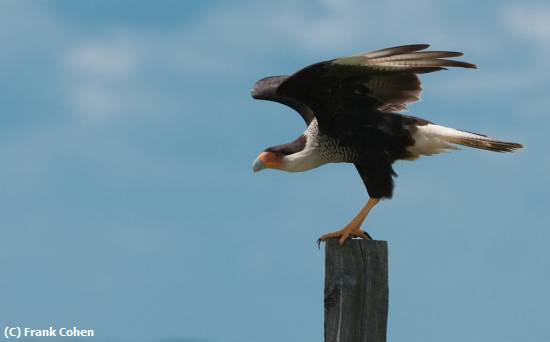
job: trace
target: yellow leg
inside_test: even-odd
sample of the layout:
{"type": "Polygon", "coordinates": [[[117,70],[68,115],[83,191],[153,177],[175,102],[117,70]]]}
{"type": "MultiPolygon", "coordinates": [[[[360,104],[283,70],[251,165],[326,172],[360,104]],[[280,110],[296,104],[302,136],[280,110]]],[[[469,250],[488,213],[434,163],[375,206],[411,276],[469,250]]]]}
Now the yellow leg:
{"type": "Polygon", "coordinates": [[[345,242],[350,236],[355,237],[360,237],[366,239],[370,238],[367,233],[359,229],[372,208],[381,200],[377,198],[369,198],[368,202],[365,205],[357,215],[353,218],[351,222],[342,229],[338,231],[332,232],[321,236],[318,240],[318,244],[331,238],[339,238],[340,245],[344,244],[345,242]]]}

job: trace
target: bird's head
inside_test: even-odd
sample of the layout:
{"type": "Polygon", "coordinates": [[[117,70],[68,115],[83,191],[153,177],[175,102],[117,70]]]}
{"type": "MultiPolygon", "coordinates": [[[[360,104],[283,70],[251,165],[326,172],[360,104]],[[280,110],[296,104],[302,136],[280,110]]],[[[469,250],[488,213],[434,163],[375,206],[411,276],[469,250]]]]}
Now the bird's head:
{"type": "Polygon", "coordinates": [[[308,147],[306,136],[302,135],[293,142],[281,145],[270,147],[261,152],[254,162],[253,165],[253,171],[257,172],[267,168],[281,170],[291,172],[299,172],[308,170],[315,167],[319,166],[317,152],[314,148],[308,147]]]}

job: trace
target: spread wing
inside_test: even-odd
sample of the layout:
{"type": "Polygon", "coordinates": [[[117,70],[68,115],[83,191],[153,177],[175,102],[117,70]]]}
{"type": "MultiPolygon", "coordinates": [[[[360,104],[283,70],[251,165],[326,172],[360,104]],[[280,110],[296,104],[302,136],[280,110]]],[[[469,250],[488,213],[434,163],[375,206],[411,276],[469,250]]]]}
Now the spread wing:
{"type": "Polygon", "coordinates": [[[394,47],[318,63],[309,66],[288,77],[279,84],[276,91],[278,96],[292,99],[311,109],[317,119],[321,127],[329,125],[333,119],[333,114],[344,104],[354,101],[360,100],[364,111],[375,110],[386,112],[396,112],[406,110],[408,104],[419,100],[422,90],[420,80],[416,74],[428,73],[452,67],[477,68],[472,64],[446,58],[462,56],[462,53],[445,51],[423,51],[430,45],[422,44],[394,47]]]}
{"type": "Polygon", "coordinates": [[[270,76],[257,81],[252,90],[251,94],[254,99],[273,101],[289,106],[299,113],[306,123],[307,126],[316,117],[310,107],[292,96],[286,96],[278,93],[278,88],[280,84],[287,80],[290,76],[270,76]]]}

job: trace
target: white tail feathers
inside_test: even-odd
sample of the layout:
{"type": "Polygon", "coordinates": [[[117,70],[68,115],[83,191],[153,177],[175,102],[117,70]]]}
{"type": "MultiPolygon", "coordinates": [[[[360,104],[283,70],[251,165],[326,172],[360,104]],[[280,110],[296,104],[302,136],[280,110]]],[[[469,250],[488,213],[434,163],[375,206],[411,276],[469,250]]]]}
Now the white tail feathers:
{"type": "Polygon", "coordinates": [[[415,144],[408,149],[413,154],[413,158],[423,155],[431,155],[443,152],[452,149],[458,149],[455,145],[459,145],[497,152],[512,152],[523,147],[521,144],[510,142],[502,141],[490,138],[484,135],[454,129],[433,124],[421,126],[417,126],[417,130],[413,136],[415,140],[415,144]]]}

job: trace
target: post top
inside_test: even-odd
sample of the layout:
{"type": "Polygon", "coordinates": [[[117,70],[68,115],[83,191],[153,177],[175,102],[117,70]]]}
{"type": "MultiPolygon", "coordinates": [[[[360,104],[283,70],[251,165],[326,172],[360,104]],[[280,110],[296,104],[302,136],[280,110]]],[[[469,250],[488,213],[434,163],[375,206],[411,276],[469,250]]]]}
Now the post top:
{"type": "Polygon", "coordinates": [[[370,240],[357,238],[355,239],[350,239],[345,242],[343,246],[339,246],[338,239],[336,238],[331,238],[326,241],[326,247],[344,247],[348,245],[351,246],[357,246],[359,245],[367,247],[383,247],[387,248],[388,244],[388,242],[384,240],[370,240]]]}

